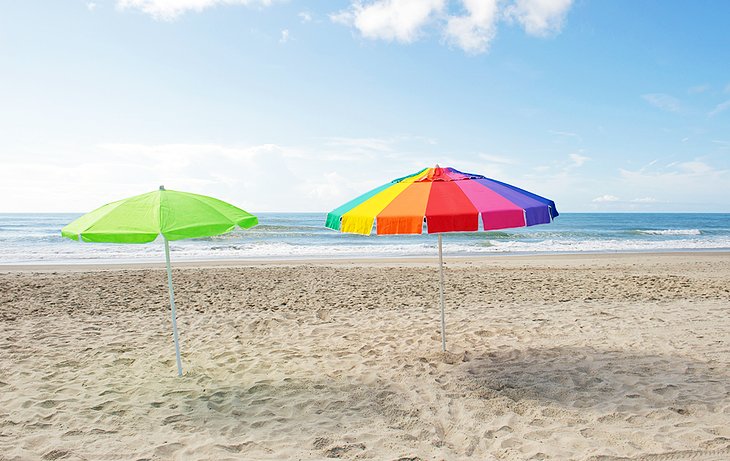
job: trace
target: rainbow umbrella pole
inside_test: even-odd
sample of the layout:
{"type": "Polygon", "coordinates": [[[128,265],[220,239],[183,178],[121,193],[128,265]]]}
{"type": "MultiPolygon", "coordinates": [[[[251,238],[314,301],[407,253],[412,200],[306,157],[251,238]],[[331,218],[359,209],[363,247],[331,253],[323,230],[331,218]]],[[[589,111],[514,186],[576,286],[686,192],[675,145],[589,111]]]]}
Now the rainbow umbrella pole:
{"type": "Polygon", "coordinates": [[[257,217],[223,201],[208,196],[168,190],[161,186],[159,190],[110,203],[80,217],[66,226],[61,231],[63,236],[74,240],[87,242],[124,243],[147,243],[155,240],[161,235],[164,242],[168,287],[171,307],[173,340],[175,347],[178,376],[182,376],[182,369],[170,259],[169,241],[189,238],[208,237],[230,232],[237,227],[244,229],[255,226],[258,222],[257,217]]]}
{"type": "Polygon", "coordinates": [[[438,234],[442,350],[446,351],[442,234],[448,232],[473,232],[522,227],[549,223],[559,215],[553,201],[508,184],[476,174],[466,173],[450,168],[426,168],[414,174],[393,180],[354,199],[328,213],[325,227],[345,233],[371,235],[374,223],[376,235],[421,234],[425,224],[428,234],[438,234]]]}

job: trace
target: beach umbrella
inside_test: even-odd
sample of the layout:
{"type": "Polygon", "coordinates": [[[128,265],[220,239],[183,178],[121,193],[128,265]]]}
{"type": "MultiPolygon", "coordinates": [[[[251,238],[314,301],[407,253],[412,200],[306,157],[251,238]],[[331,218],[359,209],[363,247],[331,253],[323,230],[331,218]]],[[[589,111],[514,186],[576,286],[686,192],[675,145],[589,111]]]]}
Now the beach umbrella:
{"type": "Polygon", "coordinates": [[[451,232],[475,232],[481,229],[485,231],[549,223],[559,215],[553,201],[516,187],[481,175],[466,173],[450,168],[426,168],[414,174],[393,180],[350,201],[328,213],[325,227],[345,233],[371,235],[374,222],[376,235],[421,234],[425,224],[428,234],[438,234],[442,350],[446,351],[442,233],[451,232]]]}
{"type": "Polygon", "coordinates": [[[182,372],[170,259],[169,242],[183,239],[213,236],[229,232],[238,227],[245,229],[255,226],[258,222],[257,217],[221,200],[206,196],[170,190],[160,186],[159,190],[110,203],[80,217],[64,227],[61,231],[63,236],[73,240],[87,242],[124,243],[149,243],[161,236],[164,244],[168,284],[172,315],[172,324],[178,373],[181,377],[182,372]]]}

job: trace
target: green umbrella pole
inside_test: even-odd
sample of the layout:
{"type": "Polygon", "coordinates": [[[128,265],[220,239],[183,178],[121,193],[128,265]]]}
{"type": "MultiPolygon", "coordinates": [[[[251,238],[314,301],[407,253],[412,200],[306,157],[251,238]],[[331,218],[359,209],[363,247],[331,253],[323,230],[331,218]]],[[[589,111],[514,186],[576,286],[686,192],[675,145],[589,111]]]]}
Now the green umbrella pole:
{"type": "Polygon", "coordinates": [[[445,352],[446,350],[445,324],[444,299],[444,280],[443,267],[442,244],[442,235],[440,232],[438,235],[439,265],[439,270],[440,286],[439,292],[440,296],[441,318],[442,351],[445,352]]]}
{"type": "Polygon", "coordinates": [[[169,243],[167,239],[163,235],[165,247],[166,264],[169,292],[171,307],[172,317],[173,335],[175,347],[178,373],[178,376],[182,376],[182,368],[179,343],[178,332],[176,318],[176,310],[174,298],[174,293],[170,260],[169,243]]]}

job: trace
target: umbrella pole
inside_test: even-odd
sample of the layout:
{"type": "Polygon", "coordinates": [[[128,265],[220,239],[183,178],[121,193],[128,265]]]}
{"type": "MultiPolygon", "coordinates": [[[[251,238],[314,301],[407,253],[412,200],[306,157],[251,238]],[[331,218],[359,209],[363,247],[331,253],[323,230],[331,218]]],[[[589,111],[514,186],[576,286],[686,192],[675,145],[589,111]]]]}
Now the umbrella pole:
{"type": "Polygon", "coordinates": [[[164,241],[168,284],[171,307],[172,319],[173,335],[175,347],[178,376],[182,376],[182,369],[177,325],[176,318],[176,310],[174,298],[174,292],[173,288],[171,266],[170,261],[169,242],[163,235],[164,241]]]}
{"type": "Polygon", "coordinates": [[[438,233],[438,238],[439,264],[439,272],[440,286],[439,292],[440,296],[441,318],[442,351],[445,352],[446,350],[445,324],[444,299],[444,281],[443,266],[442,243],[442,234],[438,233]]]}

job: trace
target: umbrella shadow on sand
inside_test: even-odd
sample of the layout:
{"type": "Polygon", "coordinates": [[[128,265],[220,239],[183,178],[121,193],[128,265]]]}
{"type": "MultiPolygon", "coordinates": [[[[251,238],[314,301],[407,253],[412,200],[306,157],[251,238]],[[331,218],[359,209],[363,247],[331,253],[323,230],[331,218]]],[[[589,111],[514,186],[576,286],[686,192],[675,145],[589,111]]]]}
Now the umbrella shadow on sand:
{"type": "Polygon", "coordinates": [[[451,382],[452,389],[484,401],[483,410],[501,422],[481,435],[497,444],[501,442],[524,443],[528,440],[555,437],[551,430],[572,432],[578,448],[581,442],[587,445],[575,453],[593,453],[577,458],[596,460],[643,459],[661,460],[668,459],[730,459],[730,441],[724,428],[730,423],[730,375],[723,363],[698,361],[691,358],[659,354],[594,349],[589,347],[554,347],[503,351],[468,358],[468,353],[451,382]],[[636,452],[643,454],[637,458],[625,457],[636,452]],[[682,447],[673,451],[656,447],[682,447]],[[518,427],[522,427],[523,433],[518,435],[518,427]]]}
{"type": "Polygon", "coordinates": [[[531,399],[547,404],[571,408],[605,408],[615,405],[619,408],[641,408],[647,410],[669,410],[681,415],[691,413],[689,407],[700,404],[712,407],[718,404],[730,405],[730,373],[723,364],[697,361],[687,357],[653,354],[630,353],[582,347],[556,347],[519,349],[489,353],[481,356],[467,357],[468,361],[460,366],[461,374],[476,392],[514,400],[531,399]]]}
{"type": "Polygon", "coordinates": [[[418,454],[425,445],[455,456],[490,455],[512,448],[560,458],[561,452],[551,453],[547,445],[537,452],[535,438],[542,437],[547,441],[568,430],[577,441],[572,454],[584,454],[575,459],[631,459],[613,455],[634,451],[665,459],[730,455],[730,440],[720,433],[730,419],[730,374],[721,365],[661,354],[641,354],[576,347],[557,347],[505,351],[479,355],[463,354],[461,361],[440,353],[406,357],[404,365],[418,364],[435,373],[423,373],[413,366],[413,376],[398,375],[410,384],[389,382],[387,375],[369,384],[349,380],[286,378],[277,381],[261,379],[238,385],[220,383],[204,373],[194,378],[196,390],[170,390],[162,396],[167,402],[176,401],[176,408],[156,414],[162,425],[183,433],[202,427],[223,438],[209,449],[222,454],[257,456],[276,455],[270,450],[284,446],[328,458],[349,458],[380,454],[370,452],[377,444],[371,436],[395,441],[401,456],[418,454]],[[693,431],[680,450],[661,452],[656,446],[672,445],[671,439],[680,431],[693,431]],[[625,451],[601,451],[616,444],[615,437],[626,438],[625,451]],[[587,458],[585,454],[606,453],[587,458]]]}
{"type": "MultiPolygon", "coordinates": [[[[188,374],[187,379],[193,379],[197,384],[192,388],[177,390],[171,389],[160,396],[164,403],[153,417],[173,431],[181,434],[199,432],[201,427],[210,433],[212,441],[205,449],[208,454],[267,458],[293,450],[306,450],[319,458],[348,458],[362,454],[371,447],[367,441],[343,437],[343,433],[364,432],[386,424],[400,413],[407,415],[411,412],[399,403],[392,392],[384,391],[382,387],[349,382],[345,380],[284,378],[280,380],[257,379],[238,385],[224,384],[205,374],[196,376],[188,374]]],[[[170,451],[176,447],[165,447],[170,451]]]]}

